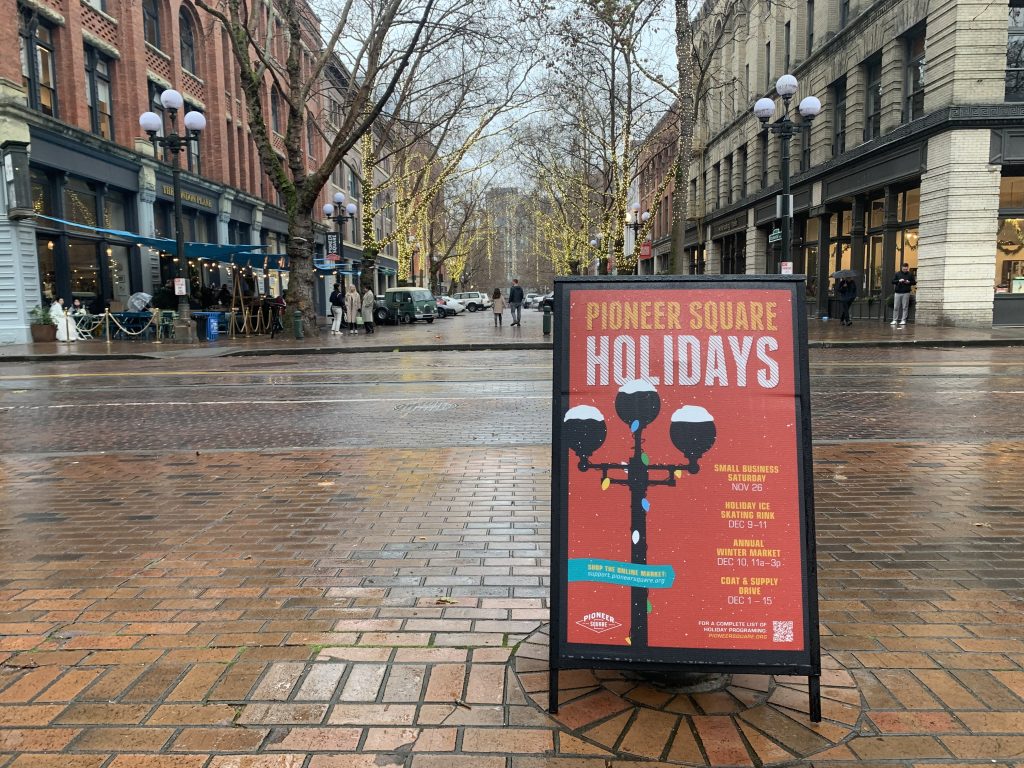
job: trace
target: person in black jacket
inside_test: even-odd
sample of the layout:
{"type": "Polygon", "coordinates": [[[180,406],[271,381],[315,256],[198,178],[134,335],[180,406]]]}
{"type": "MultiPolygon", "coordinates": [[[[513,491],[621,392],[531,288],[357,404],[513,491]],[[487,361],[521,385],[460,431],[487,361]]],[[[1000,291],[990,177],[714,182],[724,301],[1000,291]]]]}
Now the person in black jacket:
{"type": "Polygon", "coordinates": [[[518,326],[521,322],[521,310],[524,298],[524,292],[517,279],[513,279],[511,288],[508,295],[508,302],[511,309],[512,326],[518,326]]]}
{"type": "Polygon", "coordinates": [[[852,321],[850,318],[850,308],[857,295],[857,285],[855,280],[851,278],[842,278],[839,282],[836,289],[836,294],[840,301],[841,305],[841,324],[846,325],[852,325],[852,321]]]}
{"type": "Polygon", "coordinates": [[[334,288],[329,298],[329,302],[331,306],[332,320],[331,334],[335,335],[340,334],[345,312],[345,296],[341,283],[335,283],[334,288]]]}
{"type": "Polygon", "coordinates": [[[903,263],[900,271],[895,274],[892,281],[894,288],[894,310],[893,319],[889,325],[905,327],[909,312],[911,291],[916,282],[916,278],[910,271],[909,264],[903,263]]]}

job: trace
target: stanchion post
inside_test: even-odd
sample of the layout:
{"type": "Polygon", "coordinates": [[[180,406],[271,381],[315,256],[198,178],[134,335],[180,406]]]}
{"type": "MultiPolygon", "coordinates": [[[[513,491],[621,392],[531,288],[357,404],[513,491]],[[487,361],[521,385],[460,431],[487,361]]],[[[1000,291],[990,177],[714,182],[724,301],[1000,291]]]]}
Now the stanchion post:
{"type": "MultiPolygon", "coordinates": [[[[70,344],[73,340],[70,336],[69,313],[67,309],[64,310],[65,334],[65,343],[70,344]]],[[[76,335],[77,338],[77,332],[76,335]]]]}
{"type": "Polygon", "coordinates": [[[110,311],[108,306],[104,313],[104,319],[106,342],[108,345],[112,343],[112,338],[110,328],[110,311]]]}
{"type": "Polygon", "coordinates": [[[159,309],[153,309],[153,318],[155,321],[155,339],[154,343],[161,344],[162,320],[162,311],[159,309]]]}

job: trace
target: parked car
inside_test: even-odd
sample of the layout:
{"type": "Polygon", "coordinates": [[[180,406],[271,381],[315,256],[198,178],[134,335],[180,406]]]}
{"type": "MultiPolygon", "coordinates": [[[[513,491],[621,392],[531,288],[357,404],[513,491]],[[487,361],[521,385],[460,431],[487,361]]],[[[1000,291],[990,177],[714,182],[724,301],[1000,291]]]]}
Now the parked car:
{"type": "Polygon", "coordinates": [[[548,293],[539,298],[536,306],[539,311],[543,311],[544,307],[547,306],[551,307],[551,311],[554,311],[554,293],[548,293]]]}
{"type": "Polygon", "coordinates": [[[388,289],[385,293],[383,307],[387,315],[385,322],[393,322],[407,324],[420,320],[424,320],[428,323],[432,323],[437,315],[435,298],[429,290],[422,288],[406,287],[388,289]]]}
{"type": "Polygon", "coordinates": [[[493,304],[493,302],[488,295],[482,292],[462,292],[453,294],[452,298],[456,301],[465,305],[468,311],[473,312],[484,309],[490,308],[493,304]]]}
{"type": "Polygon", "coordinates": [[[540,295],[535,293],[526,293],[523,306],[527,308],[533,307],[535,303],[540,297],[540,295]]]}
{"type": "Polygon", "coordinates": [[[455,316],[467,310],[463,303],[459,302],[448,296],[440,296],[436,298],[438,317],[455,316]]]}
{"type": "Polygon", "coordinates": [[[391,318],[386,305],[385,296],[377,294],[375,297],[374,319],[376,324],[383,325],[393,321],[391,318]]]}

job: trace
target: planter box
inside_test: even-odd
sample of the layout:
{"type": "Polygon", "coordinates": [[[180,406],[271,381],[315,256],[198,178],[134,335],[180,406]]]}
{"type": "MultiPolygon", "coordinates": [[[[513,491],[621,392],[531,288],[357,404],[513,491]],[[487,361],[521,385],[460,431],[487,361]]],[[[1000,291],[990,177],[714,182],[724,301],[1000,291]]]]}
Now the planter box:
{"type": "Polygon", "coordinates": [[[30,326],[33,343],[44,343],[56,341],[56,326],[52,324],[32,324],[30,326]]]}

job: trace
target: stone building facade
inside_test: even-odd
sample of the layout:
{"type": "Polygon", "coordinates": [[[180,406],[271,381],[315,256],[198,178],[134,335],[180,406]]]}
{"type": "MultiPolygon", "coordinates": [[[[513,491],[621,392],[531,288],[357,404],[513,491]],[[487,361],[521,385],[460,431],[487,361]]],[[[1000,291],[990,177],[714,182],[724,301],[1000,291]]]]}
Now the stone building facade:
{"type": "MultiPolygon", "coordinates": [[[[855,318],[890,320],[893,272],[905,261],[918,278],[913,311],[917,322],[969,326],[1024,323],[1024,6],[1020,0],[751,0],[726,20],[709,13],[706,21],[728,25],[714,60],[710,87],[703,94],[690,175],[688,233],[681,247],[671,246],[668,229],[655,227],[653,251],[673,250],[678,272],[779,273],[789,261],[795,273],[806,273],[809,310],[822,317],[834,314],[831,273],[846,267],[861,275],[855,318]],[[783,109],[773,84],[784,72],[795,75],[801,83],[790,113],[803,96],[815,95],[822,101],[821,114],[791,141],[792,191],[794,195],[793,252],[785,255],[769,237],[776,226],[776,196],[780,190],[780,139],[764,130],[752,113],[753,102],[764,95],[776,99],[778,117],[783,109]]],[[[661,201],[650,198],[658,183],[657,156],[651,155],[641,191],[654,215],[671,202],[671,188],[661,201]]]]}
{"type": "MultiPolygon", "coordinates": [[[[7,175],[0,203],[0,344],[28,341],[27,312],[60,297],[81,299],[86,306],[118,308],[135,291],[152,293],[177,273],[173,257],[102,230],[116,230],[148,237],[175,237],[169,158],[157,157],[138,123],[142,111],[163,112],[159,97],[166,88],[178,89],[186,101],[177,124],[186,110],[202,111],[208,122],[196,149],[181,156],[185,239],[197,242],[262,245],[266,254],[285,252],[288,221],[251,140],[237,68],[222,27],[188,0],[0,0],[0,12],[9,22],[0,26],[0,48],[10,54],[0,59],[0,139],[7,175]],[[28,200],[17,200],[13,176],[25,173],[30,177],[28,200]]],[[[331,119],[325,88],[306,105],[310,116],[307,143],[311,166],[326,154],[331,119]]],[[[273,57],[286,56],[280,16],[269,0],[254,3],[273,57]]],[[[323,190],[318,208],[337,191],[358,190],[359,157],[354,151],[323,190]]],[[[229,268],[215,263],[191,263],[192,289],[213,290],[230,279],[229,268]]],[[[284,271],[255,268],[248,276],[252,291],[278,293],[287,283],[284,271]]],[[[283,149],[284,100],[271,92],[268,78],[269,119],[280,124],[271,139],[283,149]]],[[[379,288],[394,282],[393,272],[382,263],[379,288]]],[[[318,50],[317,30],[311,27],[308,50],[318,50]]],[[[326,279],[318,300],[322,305],[333,281],[326,279]]]]}

